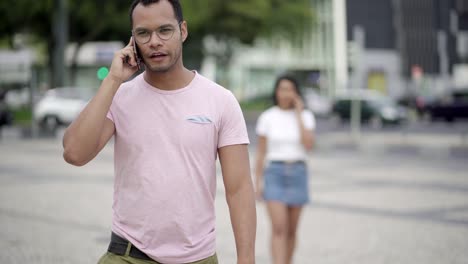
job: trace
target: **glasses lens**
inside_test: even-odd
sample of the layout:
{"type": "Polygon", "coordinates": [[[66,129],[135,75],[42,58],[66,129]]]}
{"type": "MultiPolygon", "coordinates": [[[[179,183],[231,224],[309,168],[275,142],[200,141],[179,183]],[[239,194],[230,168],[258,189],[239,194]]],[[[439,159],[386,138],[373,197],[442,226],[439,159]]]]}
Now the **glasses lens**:
{"type": "Polygon", "coordinates": [[[137,42],[141,43],[145,43],[149,41],[151,35],[150,31],[146,30],[137,30],[135,33],[135,37],[137,41],[137,42]]]}
{"type": "MultiPolygon", "coordinates": [[[[153,31],[146,29],[138,29],[133,32],[135,38],[138,43],[143,44],[144,44],[150,41],[152,34],[153,31]]],[[[176,28],[172,26],[164,26],[162,27],[155,30],[155,31],[158,37],[163,40],[168,40],[172,38],[174,33],[176,30],[176,28]]]]}
{"type": "Polygon", "coordinates": [[[158,30],[157,29],[157,33],[160,38],[164,40],[168,40],[169,39],[173,36],[175,29],[173,27],[167,26],[169,27],[163,27],[158,30]]]}

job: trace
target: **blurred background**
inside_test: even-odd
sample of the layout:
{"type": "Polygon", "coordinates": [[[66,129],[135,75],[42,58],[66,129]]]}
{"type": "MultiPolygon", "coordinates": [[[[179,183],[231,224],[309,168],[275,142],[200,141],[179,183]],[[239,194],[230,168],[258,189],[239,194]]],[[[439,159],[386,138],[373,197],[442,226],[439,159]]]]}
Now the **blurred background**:
{"type": "MultiPolygon", "coordinates": [[[[415,1],[382,0],[376,1],[354,0],[300,0],[287,2],[270,0],[224,2],[212,0],[182,1],[185,9],[185,17],[189,24],[190,36],[185,45],[184,60],[187,67],[198,71],[231,90],[242,104],[244,111],[263,110],[271,104],[270,97],[274,80],[280,74],[289,72],[298,78],[304,91],[307,106],[318,116],[325,119],[322,128],[341,124],[350,125],[353,138],[359,138],[362,123],[379,129],[389,124],[404,125],[421,130],[431,130],[434,126],[417,127],[417,122],[446,121],[451,123],[468,118],[468,21],[467,0],[427,0],[415,1]]],[[[2,104],[2,126],[12,125],[28,136],[37,136],[46,129],[53,130],[70,122],[106,76],[114,53],[127,43],[130,35],[127,1],[104,2],[63,0],[35,1],[2,1],[0,8],[2,22],[0,29],[0,96],[2,104]],[[40,102],[46,96],[47,103],[40,102]]]]}
{"type": "MultiPolygon", "coordinates": [[[[254,129],[258,114],[272,105],[271,95],[276,77],[287,72],[300,80],[306,106],[313,111],[317,119],[317,144],[310,156],[312,203],[307,209],[302,223],[303,233],[298,250],[297,263],[466,263],[468,238],[468,0],[240,0],[232,1],[202,0],[181,0],[190,37],[184,45],[184,61],[187,68],[194,69],[232,91],[241,104],[249,130],[251,158],[255,155],[256,139],[254,129]]],[[[0,3],[0,223],[4,227],[0,234],[0,244],[9,249],[0,253],[0,263],[86,263],[95,261],[107,247],[112,193],[112,148],[106,148],[99,157],[84,168],[74,168],[62,162],[60,141],[65,127],[77,116],[107,75],[114,53],[125,46],[131,36],[128,9],[132,1],[50,0],[5,0],[0,3]],[[74,246],[89,253],[88,257],[79,252],[66,256],[74,246]],[[85,246],[75,246],[83,239],[85,246]],[[60,251],[51,250],[47,244],[60,251]]],[[[219,213],[219,255],[231,263],[235,256],[226,208],[221,198],[216,201],[219,213]]],[[[263,204],[259,204],[259,263],[269,263],[268,240],[268,224],[263,204]]]]}

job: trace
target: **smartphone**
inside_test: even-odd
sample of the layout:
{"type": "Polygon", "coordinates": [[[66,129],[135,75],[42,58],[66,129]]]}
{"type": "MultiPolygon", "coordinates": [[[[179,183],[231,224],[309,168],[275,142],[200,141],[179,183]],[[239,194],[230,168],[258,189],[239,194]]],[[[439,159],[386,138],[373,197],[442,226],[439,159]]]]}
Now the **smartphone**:
{"type": "Polygon", "coordinates": [[[142,68],[141,63],[142,65],[142,61],[138,47],[136,44],[134,37],[132,39],[132,43],[134,50],[135,59],[137,64],[138,70],[141,70],[142,68]]]}

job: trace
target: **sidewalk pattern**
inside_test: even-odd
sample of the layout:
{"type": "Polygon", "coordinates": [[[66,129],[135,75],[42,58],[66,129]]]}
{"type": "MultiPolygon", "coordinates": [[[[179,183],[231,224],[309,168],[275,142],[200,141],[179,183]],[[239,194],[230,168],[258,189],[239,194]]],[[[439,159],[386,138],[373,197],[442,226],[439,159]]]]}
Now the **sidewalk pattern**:
{"type": "MultiPolygon", "coordinates": [[[[466,173],[468,165],[463,159],[437,156],[415,156],[410,153],[394,155],[375,150],[369,144],[368,151],[348,151],[337,148],[319,149],[310,155],[312,202],[305,210],[301,220],[297,253],[295,264],[322,263],[358,263],[363,264],[390,263],[465,263],[468,258],[468,181],[466,173]]],[[[61,157],[61,144],[58,139],[48,140],[12,140],[0,142],[0,242],[3,249],[0,255],[0,263],[18,264],[23,263],[71,264],[94,263],[105,251],[109,240],[112,199],[113,171],[112,147],[108,145],[97,158],[88,165],[78,168],[66,164],[61,157]]],[[[221,263],[235,263],[235,246],[221,177],[218,177],[216,205],[217,215],[217,239],[218,253],[221,263]]],[[[269,222],[263,202],[258,204],[257,263],[271,263],[269,255],[269,222]]],[[[253,162],[254,148],[250,148],[253,162]]]]}

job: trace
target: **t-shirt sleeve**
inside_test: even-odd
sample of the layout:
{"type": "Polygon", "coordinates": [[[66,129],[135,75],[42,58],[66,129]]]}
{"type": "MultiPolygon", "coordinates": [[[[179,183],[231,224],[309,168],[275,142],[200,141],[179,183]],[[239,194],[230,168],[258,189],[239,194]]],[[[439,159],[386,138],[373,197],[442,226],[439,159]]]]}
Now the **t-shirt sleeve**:
{"type": "Polygon", "coordinates": [[[315,118],[312,112],[308,110],[305,110],[302,115],[305,128],[309,130],[315,130],[316,126],[316,123],[315,118]]]}
{"type": "Polygon", "coordinates": [[[224,103],[224,109],[222,113],[219,132],[218,133],[218,148],[230,145],[245,144],[250,144],[249,140],[245,120],[242,111],[238,102],[234,96],[230,91],[228,96],[224,103]]]}
{"type": "Polygon", "coordinates": [[[108,112],[106,116],[107,118],[111,120],[111,121],[115,123],[114,120],[114,118],[112,112],[112,107],[111,107],[108,112]]]}
{"type": "Polygon", "coordinates": [[[256,125],[256,134],[260,136],[266,136],[268,128],[266,114],[265,116],[265,112],[258,117],[256,125]]]}
{"type": "Polygon", "coordinates": [[[115,123],[115,118],[114,114],[117,112],[115,110],[116,106],[120,93],[122,90],[123,89],[119,88],[116,93],[113,99],[109,110],[106,116],[109,119],[114,123],[115,123]]]}

